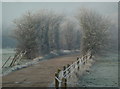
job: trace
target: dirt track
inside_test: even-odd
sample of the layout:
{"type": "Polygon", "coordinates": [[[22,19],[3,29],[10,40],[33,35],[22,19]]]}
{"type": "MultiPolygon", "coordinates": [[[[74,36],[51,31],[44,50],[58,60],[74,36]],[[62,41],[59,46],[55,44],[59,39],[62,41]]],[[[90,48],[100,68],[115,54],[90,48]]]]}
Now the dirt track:
{"type": "Polygon", "coordinates": [[[70,64],[75,61],[77,56],[79,56],[79,54],[75,54],[71,55],[68,55],[55,58],[48,60],[42,61],[35,65],[31,66],[27,68],[22,69],[15,72],[13,72],[5,76],[3,76],[3,81],[2,79],[3,85],[3,87],[48,87],[51,82],[53,82],[54,78],[54,75],[58,68],[62,68],[65,65],[70,64]]]}

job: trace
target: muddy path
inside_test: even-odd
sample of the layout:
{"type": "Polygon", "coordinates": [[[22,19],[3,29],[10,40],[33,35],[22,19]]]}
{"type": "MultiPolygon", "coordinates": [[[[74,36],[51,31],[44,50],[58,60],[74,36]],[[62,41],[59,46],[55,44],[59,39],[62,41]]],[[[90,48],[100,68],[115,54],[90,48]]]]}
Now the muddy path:
{"type": "Polygon", "coordinates": [[[53,58],[49,60],[42,61],[37,64],[31,66],[17,71],[11,73],[5,76],[3,76],[2,81],[3,87],[48,87],[51,82],[53,82],[55,73],[56,72],[58,68],[62,68],[60,69],[64,68],[62,67],[68,64],[70,64],[75,61],[76,61],[76,57],[79,56],[79,53],[75,54],[69,55],[53,58]]]}
{"type": "Polygon", "coordinates": [[[79,86],[82,87],[118,87],[118,57],[117,53],[108,53],[110,54],[106,54],[103,56],[99,57],[96,61],[96,62],[90,69],[90,70],[85,73],[84,76],[80,77],[79,80],[79,86]]]}

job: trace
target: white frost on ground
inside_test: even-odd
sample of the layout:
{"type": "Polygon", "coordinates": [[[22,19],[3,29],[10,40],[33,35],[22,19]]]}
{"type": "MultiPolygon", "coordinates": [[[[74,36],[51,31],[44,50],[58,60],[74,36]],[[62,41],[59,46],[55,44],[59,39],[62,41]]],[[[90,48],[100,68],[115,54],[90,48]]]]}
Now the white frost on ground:
{"type": "Polygon", "coordinates": [[[12,67],[7,67],[3,68],[3,72],[2,76],[4,76],[14,71],[19,70],[23,68],[25,68],[34,64],[36,64],[41,61],[43,60],[47,60],[54,57],[61,56],[69,54],[73,54],[77,52],[79,52],[79,50],[71,50],[73,51],[65,50],[60,50],[59,52],[55,51],[51,51],[50,54],[43,56],[45,57],[42,56],[35,58],[32,60],[24,60],[18,65],[16,65],[12,67]]]}
{"type": "Polygon", "coordinates": [[[86,74],[84,76],[80,77],[78,83],[79,81],[79,86],[77,87],[118,87],[118,54],[116,53],[105,53],[104,56],[100,56],[96,61],[95,66],[94,64],[89,72],[86,72],[86,74]]]}

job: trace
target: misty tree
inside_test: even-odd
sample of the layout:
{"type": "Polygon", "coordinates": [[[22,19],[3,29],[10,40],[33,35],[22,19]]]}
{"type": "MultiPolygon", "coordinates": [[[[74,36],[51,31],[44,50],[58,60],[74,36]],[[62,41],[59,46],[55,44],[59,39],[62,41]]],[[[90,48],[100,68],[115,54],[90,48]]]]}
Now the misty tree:
{"type": "Polygon", "coordinates": [[[43,10],[42,10],[37,13],[35,13],[33,19],[34,17],[34,22],[36,27],[35,28],[37,35],[36,34],[37,38],[37,44],[40,46],[38,46],[40,54],[45,55],[43,54],[48,54],[50,52],[49,39],[48,34],[49,30],[50,16],[50,12],[43,10]]]}
{"type": "Polygon", "coordinates": [[[17,39],[18,43],[17,48],[17,52],[23,51],[27,51],[26,56],[28,58],[35,57],[37,54],[38,50],[36,40],[36,33],[34,28],[33,17],[31,13],[29,12],[27,12],[27,13],[23,15],[20,19],[15,19],[14,22],[16,26],[16,29],[13,31],[15,32],[14,37],[17,39]]]}
{"type": "Polygon", "coordinates": [[[50,49],[51,51],[55,50],[59,51],[60,47],[60,28],[62,21],[63,23],[64,16],[60,14],[61,15],[57,14],[55,14],[51,16],[51,19],[49,29],[49,39],[50,49]]]}
{"type": "Polygon", "coordinates": [[[61,27],[62,30],[61,35],[62,33],[62,37],[61,37],[64,47],[66,47],[66,49],[71,50],[73,50],[77,48],[77,46],[80,47],[77,45],[80,45],[79,41],[80,43],[80,38],[79,35],[80,37],[80,33],[76,33],[80,31],[78,30],[77,30],[76,26],[77,28],[77,24],[75,22],[68,19],[65,21],[64,22],[61,27]],[[78,37],[79,37],[79,38],[78,38],[78,37]]]}
{"type": "Polygon", "coordinates": [[[26,50],[27,52],[25,56],[30,59],[40,55],[42,55],[50,53],[51,49],[50,46],[51,48],[51,37],[54,35],[54,38],[55,39],[53,39],[56,46],[56,48],[58,48],[59,40],[59,26],[62,20],[60,20],[64,17],[62,16],[61,16],[53,12],[46,10],[40,10],[39,12],[32,14],[29,12],[24,15],[20,18],[15,20],[14,23],[16,24],[16,28],[14,32],[15,32],[15,37],[18,41],[17,51],[26,50]],[[50,34],[50,30],[51,31],[55,32],[52,34],[50,34]],[[57,34],[58,35],[55,35],[53,34],[57,34]]]}
{"type": "Polygon", "coordinates": [[[107,48],[107,42],[108,44],[109,35],[108,37],[109,30],[108,30],[110,26],[110,21],[105,17],[101,15],[94,11],[87,9],[83,8],[85,9],[80,9],[80,11],[77,15],[76,17],[78,20],[82,29],[82,36],[81,43],[82,41],[81,46],[81,51],[82,55],[85,55],[89,50],[93,55],[95,54],[99,52],[100,52],[100,50],[105,48],[106,46],[107,48]]]}
{"type": "Polygon", "coordinates": [[[112,24],[110,28],[110,38],[109,47],[109,51],[113,51],[111,52],[115,51],[118,51],[118,45],[120,45],[120,41],[118,44],[118,28],[117,24],[113,23],[112,24]]]}
{"type": "Polygon", "coordinates": [[[35,23],[39,25],[39,30],[38,35],[39,39],[42,39],[38,41],[39,43],[37,44],[41,45],[40,48],[41,55],[42,54],[47,54],[51,51],[54,50],[58,50],[59,48],[59,31],[60,25],[62,21],[64,16],[53,12],[54,11],[44,11],[41,13],[42,12],[35,14],[35,21],[38,21],[35,23]]]}
{"type": "Polygon", "coordinates": [[[75,37],[76,37],[75,40],[75,49],[80,49],[81,39],[80,41],[81,37],[81,30],[78,29],[76,32],[75,37]]]}

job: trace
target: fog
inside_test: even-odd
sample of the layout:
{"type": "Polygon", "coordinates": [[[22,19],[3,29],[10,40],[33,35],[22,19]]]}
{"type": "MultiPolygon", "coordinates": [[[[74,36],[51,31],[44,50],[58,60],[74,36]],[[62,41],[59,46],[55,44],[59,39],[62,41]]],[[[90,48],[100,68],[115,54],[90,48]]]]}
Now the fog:
{"type": "MultiPolygon", "coordinates": [[[[20,17],[27,11],[31,11],[33,13],[40,10],[41,9],[46,9],[55,11],[55,12],[64,14],[69,17],[74,18],[74,17],[76,14],[78,10],[78,9],[83,7],[92,9],[96,11],[101,14],[110,18],[112,22],[113,23],[117,26],[115,27],[117,28],[118,20],[118,3],[116,2],[84,2],[86,3],[81,2],[77,3],[79,2],[70,2],[72,3],[68,2],[69,3],[65,2],[54,2],[56,3],[50,2],[45,2],[47,3],[39,2],[3,2],[2,5],[2,27],[3,25],[2,31],[4,42],[3,41],[4,45],[2,46],[6,45],[5,47],[9,46],[5,44],[9,39],[8,39],[10,34],[11,34],[11,30],[15,29],[14,28],[13,20],[20,17]]],[[[113,31],[115,31],[115,34],[114,35],[116,38],[117,40],[117,38],[116,34],[117,30],[118,29],[113,29],[112,28],[112,33],[114,33],[113,31]]],[[[15,44],[12,40],[12,44],[10,43],[11,45],[15,44]]]]}
{"type": "Polygon", "coordinates": [[[97,11],[98,12],[104,15],[110,16],[110,17],[116,21],[117,21],[117,17],[118,9],[117,3],[113,2],[94,2],[96,3],[91,2],[87,3],[89,2],[83,3],[82,2],[76,3],[77,2],[71,3],[70,2],[68,3],[64,2],[64,3],[59,2],[61,3],[56,2],[58,3],[51,3],[53,2],[48,3],[36,2],[21,2],[17,3],[19,2],[13,3],[11,2],[10,4],[9,2],[7,3],[3,2],[2,7],[3,20],[3,24],[11,25],[10,24],[12,23],[13,19],[20,17],[21,15],[25,13],[25,11],[31,10],[30,11],[34,12],[40,9],[46,9],[55,10],[53,11],[64,13],[68,15],[69,16],[74,16],[74,15],[77,11],[77,9],[81,7],[90,8],[97,11]]]}
{"type": "MultiPolygon", "coordinates": [[[[2,31],[2,26],[1,28],[2,24],[2,14],[0,14],[0,43],[1,43],[2,43],[2,33],[1,35],[2,31]]],[[[0,3],[0,13],[2,13],[2,3],[0,3]]],[[[0,44],[0,49],[2,48],[2,45],[0,44]]],[[[1,50],[0,51],[1,54],[1,50]]]]}

